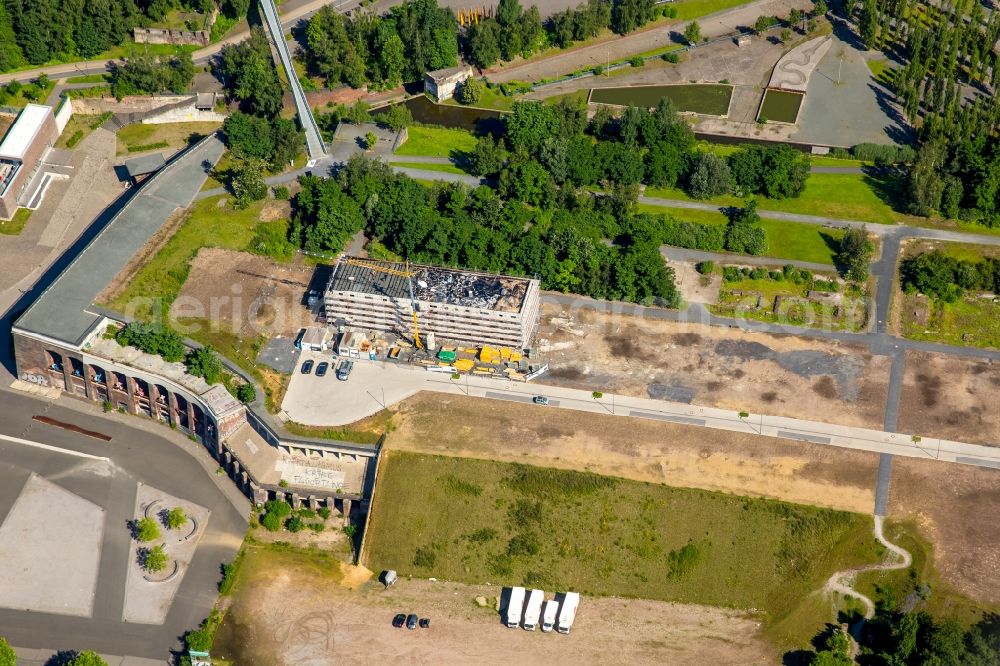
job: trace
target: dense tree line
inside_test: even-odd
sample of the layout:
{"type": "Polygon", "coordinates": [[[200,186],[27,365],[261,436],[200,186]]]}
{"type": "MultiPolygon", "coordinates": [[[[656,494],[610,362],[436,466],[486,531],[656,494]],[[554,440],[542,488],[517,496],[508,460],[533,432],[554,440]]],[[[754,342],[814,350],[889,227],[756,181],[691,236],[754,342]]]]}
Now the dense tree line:
{"type": "Polygon", "coordinates": [[[237,111],[229,116],[223,124],[223,131],[227,147],[237,156],[257,158],[265,161],[273,172],[280,171],[295,159],[300,152],[304,141],[304,134],[296,125],[294,121],[279,117],[269,119],[237,111]]]}
{"type": "Polygon", "coordinates": [[[457,23],[451,10],[439,7],[434,0],[408,0],[381,16],[361,14],[353,18],[344,16],[332,6],[325,6],[311,18],[306,30],[307,64],[311,73],[324,77],[330,87],[342,83],[357,88],[367,84],[372,88],[392,88],[406,81],[420,80],[425,72],[456,65],[458,56],[457,23]]]}
{"type": "Polygon", "coordinates": [[[193,80],[195,71],[190,52],[182,52],[171,56],[157,56],[145,54],[131,56],[121,64],[113,64],[111,71],[111,91],[119,100],[128,95],[155,94],[170,92],[179,94],[185,92],[193,80]]]}
{"type": "Polygon", "coordinates": [[[995,615],[988,615],[966,630],[954,620],[936,618],[924,611],[904,612],[890,605],[884,605],[878,609],[874,618],[867,626],[862,641],[863,663],[875,666],[901,666],[937,664],[950,664],[966,666],[995,666],[1000,660],[1000,619],[995,615]]]}
{"type": "Polygon", "coordinates": [[[362,228],[390,252],[415,261],[539,277],[546,288],[604,298],[644,302],[657,299],[671,307],[680,303],[671,272],[660,257],[658,239],[647,234],[644,226],[629,225],[627,217],[616,217],[605,198],[585,195],[543,205],[528,205],[484,185],[471,190],[463,184],[439,183],[428,189],[406,175],[398,174],[379,161],[355,155],[334,181],[303,176],[301,193],[296,197],[291,238],[307,249],[339,252],[348,238],[362,228]]]}
{"type": "Polygon", "coordinates": [[[997,214],[1000,202],[1000,157],[996,145],[995,129],[1000,125],[1000,111],[993,94],[1000,79],[1000,55],[992,47],[1000,38],[1000,15],[994,12],[987,16],[981,3],[968,0],[931,4],[907,0],[867,0],[858,11],[856,0],[845,2],[847,15],[856,19],[859,34],[868,48],[880,48],[902,61],[904,66],[891,70],[891,86],[910,123],[916,128],[921,148],[906,177],[905,191],[909,212],[924,216],[940,214],[995,226],[1000,220],[997,214]]]}
{"type": "MultiPolygon", "coordinates": [[[[128,41],[134,27],[147,25],[163,20],[167,13],[175,9],[208,13],[216,6],[215,0],[0,0],[0,72],[28,64],[39,65],[55,59],[68,60],[92,58],[116,46],[128,41]]],[[[234,19],[246,14],[249,0],[223,0],[219,5],[226,16],[234,19]]]]}
{"type": "Polygon", "coordinates": [[[552,106],[534,102],[517,102],[505,122],[506,134],[500,141],[482,136],[471,156],[471,170],[480,175],[496,175],[506,196],[523,197],[532,204],[543,204],[556,195],[558,188],[600,185],[636,186],[641,183],[662,187],[682,186],[695,198],[705,198],[731,192],[741,196],[764,195],[775,199],[801,195],[809,174],[809,157],[787,146],[744,146],[725,159],[696,149],[694,135],[666,98],[653,111],[631,106],[618,118],[603,106],[588,123],[584,104],[563,100],[552,106]],[[517,146],[511,153],[506,146],[517,146]]]}
{"type": "Polygon", "coordinates": [[[251,30],[250,37],[242,42],[225,46],[220,53],[219,72],[230,96],[240,102],[244,110],[252,114],[268,117],[274,117],[280,112],[282,105],[283,91],[271,53],[267,37],[261,28],[255,26],[251,30]]]}
{"type": "Polygon", "coordinates": [[[900,276],[903,289],[908,293],[920,292],[928,296],[950,302],[958,300],[968,290],[1000,293],[1000,259],[989,257],[979,261],[963,260],[948,256],[938,250],[934,250],[903,259],[900,265],[900,276]]]}
{"type": "Polygon", "coordinates": [[[518,56],[527,57],[547,44],[565,48],[574,42],[594,38],[601,30],[609,28],[619,34],[627,34],[651,21],[659,15],[655,0],[587,0],[576,7],[555,14],[543,24],[536,5],[524,10],[517,0],[500,0],[495,17],[486,18],[468,27],[464,35],[465,53],[468,61],[480,68],[487,68],[500,60],[509,61],[518,56]]]}

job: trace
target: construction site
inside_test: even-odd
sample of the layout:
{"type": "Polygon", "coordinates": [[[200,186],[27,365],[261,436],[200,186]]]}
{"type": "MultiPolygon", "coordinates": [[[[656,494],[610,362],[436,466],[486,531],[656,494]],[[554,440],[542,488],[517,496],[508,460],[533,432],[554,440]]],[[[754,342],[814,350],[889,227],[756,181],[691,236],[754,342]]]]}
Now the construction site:
{"type": "Polygon", "coordinates": [[[433,351],[438,343],[462,345],[476,344],[520,350],[529,347],[537,329],[540,288],[538,280],[430,266],[379,261],[345,256],[335,265],[327,286],[324,301],[325,319],[343,334],[348,328],[372,332],[374,340],[381,334],[392,334],[411,341],[417,349],[433,351]]]}

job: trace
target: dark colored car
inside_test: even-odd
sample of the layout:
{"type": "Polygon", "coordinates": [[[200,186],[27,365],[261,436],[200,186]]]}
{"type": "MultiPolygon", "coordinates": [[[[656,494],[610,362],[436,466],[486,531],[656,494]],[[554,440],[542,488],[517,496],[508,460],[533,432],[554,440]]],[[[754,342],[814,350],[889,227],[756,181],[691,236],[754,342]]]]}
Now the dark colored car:
{"type": "Polygon", "coordinates": [[[406,614],[400,613],[394,616],[392,623],[392,626],[396,628],[401,628],[406,621],[406,614]]]}
{"type": "Polygon", "coordinates": [[[425,629],[430,627],[430,619],[428,618],[421,618],[419,622],[420,627],[425,629]]]}
{"type": "Polygon", "coordinates": [[[411,614],[407,616],[406,623],[407,629],[412,630],[417,629],[418,620],[418,616],[415,614],[411,614]]]}
{"type": "Polygon", "coordinates": [[[314,363],[312,360],[307,360],[302,364],[301,369],[301,374],[310,374],[312,370],[314,363]]]}
{"type": "Polygon", "coordinates": [[[325,376],[329,367],[329,363],[324,361],[319,363],[316,368],[316,373],[315,371],[316,376],[321,377],[325,376]]]}

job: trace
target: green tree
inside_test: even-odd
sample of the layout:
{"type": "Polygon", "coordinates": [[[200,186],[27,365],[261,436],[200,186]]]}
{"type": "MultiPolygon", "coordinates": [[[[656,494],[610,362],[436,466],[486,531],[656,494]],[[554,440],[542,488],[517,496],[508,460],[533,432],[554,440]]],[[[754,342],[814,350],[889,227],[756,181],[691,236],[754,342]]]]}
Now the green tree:
{"type": "Polygon", "coordinates": [[[864,44],[867,49],[874,49],[878,45],[879,22],[876,0],[865,0],[862,9],[859,25],[859,33],[864,44]]]}
{"type": "Polygon", "coordinates": [[[849,227],[840,242],[840,247],[836,257],[836,262],[842,273],[847,279],[857,282],[865,282],[869,274],[869,265],[874,252],[874,246],[863,227],[857,226],[849,227]]]}
{"type": "Polygon", "coordinates": [[[633,31],[652,20],[656,12],[655,0],[614,0],[611,12],[611,27],[614,32],[623,35],[633,31]]]}
{"type": "Polygon", "coordinates": [[[701,30],[700,25],[697,21],[693,20],[686,27],[684,31],[684,36],[687,42],[692,45],[696,45],[701,39],[701,30]]]}
{"type": "Polygon", "coordinates": [[[756,200],[751,199],[741,208],[731,209],[729,213],[729,221],[726,228],[724,246],[727,251],[752,255],[762,255],[766,253],[768,245],[765,230],[759,226],[760,218],[757,212],[757,205],[756,200]]]}
{"type": "Polygon", "coordinates": [[[545,141],[559,133],[559,123],[552,107],[544,105],[540,102],[528,101],[519,101],[514,103],[513,112],[505,118],[506,134],[510,146],[525,150],[529,155],[536,155],[545,141]]]}
{"type": "Polygon", "coordinates": [[[267,186],[264,180],[264,174],[266,170],[266,163],[262,160],[257,158],[243,157],[236,156],[229,170],[229,186],[233,194],[234,207],[238,209],[244,209],[254,202],[264,199],[267,195],[267,186]]]}
{"type": "Polygon", "coordinates": [[[162,324],[154,323],[131,322],[121,329],[115,335],[115,340],[121,345],[134,347],[146,353],[158,355],[168,362],[181,361],[185,352],[185,346],[182,337],[162,324]]]}
{"type": "Polygon", "coordinates": [[[242,42],[224,47],[220,55],[220,70],[227,88],[231,96],[241,102],[249,113],[270,117],[276,116],[281,109],[283,92],[271,54],[268,39],[259,27],[253,26],[250,37],[242,42]]]}
{"type": "Polygon", "coordinates": [[[798,27],[803,20],[804,16],[803,12],[797,8],[792,8],[790,11],[788,20],[789,24],[793,27],[798,27]]]}
{"type": "Polygon", "coordinates": [[[400,37],[392,27],[392,24],[383,22],[380,26],[380,32],[383,27],[387,27],[391,33],[386,36],[380,41],[377,51],[379,55],[379,66],[384,82],[385,87],[392,88],[401,84],[406,66],[405,48],[400,37]]]}
{"type": "Polygon", "coordinates": [[[728,165],[725,160],[710,152],[702,152],[698,156],[688,182],[688,192],[693,198],[704,199],[724,194],[730,191],[732,181],[728,165]]]}
{"type": "Polygon", "coordinates": [[[171,529],[177,529],[184,525],[189,520],[183,508],[179,507],[174,507],[167,513],[167,526],[171,529]]]}
{"type": "Polygon", "coordinates": [[[151,548],[146,551],[143,560],[143,566],[145,570],[151,573],[157,573],[163,571],[169,562],[169,558],[162,545],[158,545],[151,548]]]}
{"type": "Polygon", "coordinates": [[[191,375],[203,378],[209,384],[214,384],[222,380],[223,366],[210,344],[199,348],[190,350],[187,354],[184,361],[186,372],[191,375]]]}
{"type": "Polygon", "coordinates": [[[910,212],[916,215],[929,216],[940,209],[942,201],[946,183],[942,175],[946,154],[946,149],[943,140],[937,139],[925,143],[920,147],[915,161],[909,171],[907,182],[907,192],[910,212]]]}
{"type": "Polygon", "coordinates": [[[377,135],[373,132],[370,131],[365,134],[364,140],[365,146],[367,150],[372,150],[376,146],[378,139],[377,135]]]}
{"type": "Polygon", "coordinates": [[[226,144],[229,149],[245,157],[257,158],[263,160],[270,160],[274,150],[270,123],[264,118],[237,111],[226,118],[222,128],[226,144]]]}
{"type": "Polygon", "coordinates": [[[522,201],[534,205],[545,207],[551,202],[554,192],[551,176],[539,163],[533,160],[519,160],[510,164],[501,172],[499,180],[499,190],[505,198],[522,201]]]}
{"type": "Polygon", "coordinates": [[[292,241],[304,249],[314,252],[341,252],[348,239],[364,227],[365,219],[357,202],[345,193],[337,181],[309,176],[304,176],[299,179],[301,190],[295,200],[290,237],[292,241]]]}
{"type": "Polygon", "coordinates": [[[413,117],[408,107],[403,104],[393,104],[386,113],[381,116],[380,121],[392,131],[397,132],[410,125],[413,121],[413,117]]]}
{"type": "Polygon", "coordinates": [[[753,31],[759,35],[765,32],[775,24],[775,20],[773,16],[761,15],[756,20],[753,26],[753,31]]]}
{"type": "Polygon", "coordinates": [[[160,538],[160,530],[155,520],[149,517],[144,517],[137,522],[135,531],[137,538],[140,542],[150,542],[160,538]]]}
{"type": "Polygon", "coordinates": [[[96,653],[92,651],[84,651],[77,654],[67,661],[63,662],[67,666],[108,666],[108,664],[96,653]]]}
{"type": "Polygon", "coordinates": [[[468,105],[472,105],[478,103],[482,96],[484,89],[484,84],[478,79],[471,77],[462,84],[458,91],[458,101],[463,104],[468,105]]]}
{"type": "Polygon", "coordinates": [[[4,638],[0,637],[0,666],[17,666],[17,656],[14,650],[4,638]]]}
{"type": "Polygon", "coordinates": [[[466,37],[468,45],[468,56],[471,63],[481,69],[485,69],[497,62],[501,55],[501,33],[499,25],[494,19],[486,19],[470,26],[466,29],[466,37]]]}
{"type": "Polygon", "coordinates": [[[476,175],[485,176],[497,173],[503,168],[507,158],[507,154],[502,139],[495,140],[491,135],[487,134],[478,138],[474,149],[469,159],[471,172],[476,175]]]}

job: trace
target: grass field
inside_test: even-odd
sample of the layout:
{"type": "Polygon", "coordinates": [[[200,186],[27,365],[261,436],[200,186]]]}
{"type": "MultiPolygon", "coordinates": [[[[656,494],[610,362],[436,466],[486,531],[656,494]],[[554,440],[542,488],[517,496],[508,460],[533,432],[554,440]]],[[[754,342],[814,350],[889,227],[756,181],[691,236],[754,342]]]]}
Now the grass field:
{"type": "Polygon", "coordinates": [[[707,84],[680,84],[656,86],[636,86],[617,88],[596,88],[591,91],[590,102],[626,106],[654,107],[663,98],[671,99],[679,111],[713,115],[725,115],[728,111],[733,89],[731,85],[707,84]]]}
{"type": "MultiPolygon", "coordinates": [[[[840,240],[844,234],[843,230],[826,228],[816,225],[771,219],[761,219],[761,225],[767,233],[768,247],[767,256],[782,259],[791,259],[833,265],[836,251],[840,240]]],[[[637,204],[637,211],[658,214],[666,214],[676,219],[705,225],[726,225],[727,219],[722,212],[656,206],[645,204],[637,204]]]]}
{"type": "Polygon", "coordinates": [[[744,0],[680,0],[672,5],[677,9],[677,19],[684,21],[704,16],[727,9],[746,4],[744,0]]]}
{"type": "Polygon", "coordinates": [[[31,210],[24,208],[18,208],[13,217],[10,221],[4,221],[0,220],[0,234],[7,235],[17,235],[22,232],[32,214],[31,210]]]}
{"type": "Polygon", "coordinates": [[[105,74],[94,74],[92,75],[87,75],[71,77],[66,80],[66,83],[71,84],[94,83],[106,83],[110,82],[110,76],[105,74]]]}
{"type": "MultiPolygon", "coordinates": [[[[759,209],[763,217],[767,210],[889,224],[894,223],[899,217],[886,202],[882,200],[873,188],[878,185],[871,177],[863,174],[811,174],[801,197],[778,200],[758,196],[759,209]]],[[[646,187],[645,196],[689,200],[693,200],[680,189],[646,187]]],[[[723,206],[743,206],[744,200],[729,195],[705,200],[705,202],[723,206]]]]}
{"type": "Polygon", "coordinates": [[[476,138],[471,132],[464,130],[425,126],[410,126],[408,130],[408,140],[397,149],[396,154],[403,155],[444,157],[459,158],[464,153],[470,152],[475,148],[476,138]]]}
{"type": "Polygon", "coordinates": [[[220,123],[204,122],[189,122],[187,123],[152,124],[135,124],[124,127],[117,134],[118,142],[117,155],[124,155],[146,146],[152,146],[165,143],[167,145],[150,149],[179,149],[219,129],[220,123]]]}
{"type": "MultiPolygon", "coordinates": [[[[220,201],[227,199],[226,194],[194,202],[185,220],[157,253],[146,262],[121,293],[107,305],[121,313],[138,299],[149,298],[159,302],[165,312],[179,293],[189,273],[190,263],[200,249],[204,247],[215,247],[242,251],[246,249],[260,222],[260,213],[266,201],[257,202],[244,210],[237,210],[228,205],[223,208],[219,206],[220,201]],[[217,223],[224,216],[225,224],[217,223]]],[[[140,319],[147,319],[154,315],[150,308],[139,308],[133,315],[140,319]]]]}
{"type": "Polygon", "coordinates": [[[862,515],[765,500],[637,482],[577,472],[479,460],[440,457],[388,451],[381,464],[378,494],[366,539],[368,569],[396,569],[401,574],[479,583],[487,580],[499,585],[522,584],[553,590],[576,590],[588,595],[638,597],[759,610],[767,623],[777,621],[790,613],[835,570],[875,560],[880,552],[870,533],[870,519],[862,515]]]}
{"type": "Polygon", "coordinates": [[[73,114],[67,124],[64,130],[60,135],[55,146],[62,149],[72,148],[94,131],[102,122],[102,114],[73,114]]]}
{"type": "Polygon", "coordinates": [[[400,162],[394,161],[390,163],[392,166],[417,169],[429,171],[467,175],[467,172],[453,164],[441,164],[417,162],[400,162]]]}

